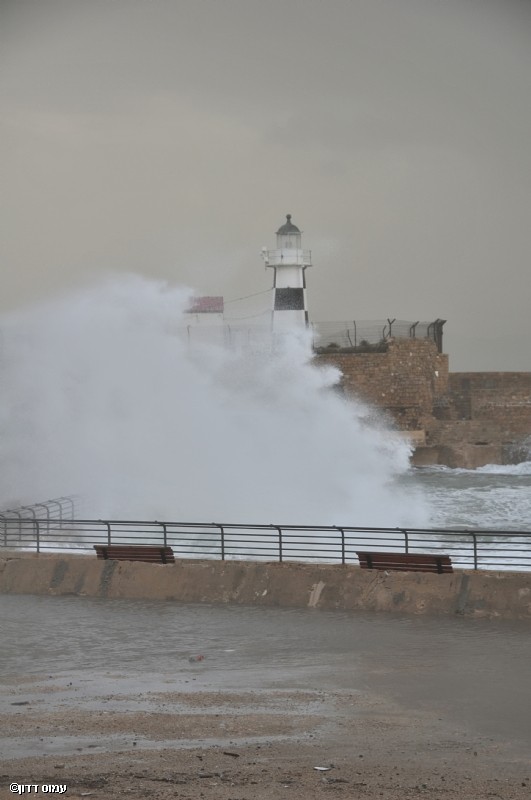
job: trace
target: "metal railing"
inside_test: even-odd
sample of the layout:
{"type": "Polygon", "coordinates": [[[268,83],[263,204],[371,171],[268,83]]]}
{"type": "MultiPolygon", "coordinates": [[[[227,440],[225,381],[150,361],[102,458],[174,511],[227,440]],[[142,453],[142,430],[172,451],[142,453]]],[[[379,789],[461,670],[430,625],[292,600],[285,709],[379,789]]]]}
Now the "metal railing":
{"type": "Polygon", "coordinates": [[[295,248],[291,249],[287,248],[279,248],[275,249],[264,249],[261,254],[266,266],[281,266],[285,264],[289,266],[293,265],[300,266],[311,266],[311,250],[295,248]]]}
{"type": "MultiPolygon", "coordinates": [[[[15,518],[17,521],[16,525],[20,534],[22,532],[22,525],[24,521],[39,519],[41,529],[49,531],[56,528],[58,523],[61,528],[64,519],[73,519],[76,515],[78,509],[79,497],[75,495],[56,498],[29,505],[21,505],[14,508],[5,508],[0,510],[0,527],[4,520],[15,518]],[[43,509],[45,517],[43,518],[43,509]]],[[[8,525],[6,521],[4,528],[8,525]]]]}
{"type": "Polygon", "coordinates": [[[47,519],[10,517],[3,513],[0,517],[0,547],[17,550],[30,550],[38,553],[53,552],[93,552],[94,544],[146,544],[171,546],[177,558],[268,561],[290,561],[344,564],[358,563],[356,551],[376,551],[445,554],[450,555],[454,567],[466,569],[490,569],[525,571],[531,569],[531,533],[506,530],[429,529],[337,526],[317,526],[258,524],[187,523],[167,521],[96,520],[63,519],[54,521],[47,519]]]}

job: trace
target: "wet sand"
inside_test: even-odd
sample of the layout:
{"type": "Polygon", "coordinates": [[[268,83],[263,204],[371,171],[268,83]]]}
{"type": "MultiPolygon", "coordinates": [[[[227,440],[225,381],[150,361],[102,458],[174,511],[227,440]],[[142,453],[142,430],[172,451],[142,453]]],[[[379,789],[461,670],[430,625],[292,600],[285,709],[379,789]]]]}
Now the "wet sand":
{"type": "Polygon", "coordinates": [[[528,667],[531,648],[528,626],[457,620],[445,621],[268,609],[189,607],[176,604],[58,598],[0,597],[2,672],[0,699],[0,799],[12,797],[8,784],[67,784],[69,797],[114,798],[118,796],[234,800],[329,797],[402,799],[415,797],[519,800],[531,794],[531,777],[528,667]]]}

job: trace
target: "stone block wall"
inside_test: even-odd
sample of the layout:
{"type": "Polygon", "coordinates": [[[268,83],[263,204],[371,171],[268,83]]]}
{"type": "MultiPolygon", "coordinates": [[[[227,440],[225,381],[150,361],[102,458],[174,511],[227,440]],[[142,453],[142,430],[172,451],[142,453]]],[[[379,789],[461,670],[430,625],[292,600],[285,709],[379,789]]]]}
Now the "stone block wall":
{"type": "Polygon", "coordinates": [[[397,339],[388,341],[387,352],[346,352],[322,353],[317,356],[318,362],[337,366],[342,374],[342,386],[347,394],[355,396],[388,412],[402,430],[419,430],[425,427],[426,416],[432,418],[435,399],[448,393],[448,356],[438,352],[435,343],[428,339],[397,339]]]}
{"type": "Polygon", "coordinates": [[[472,468],[489,463],[509,463],[529,459],[531,436],[531,373],[448,373],[448,355],[439,353],[435,344],[430,340],[398,339],[389,341],[387,352],[354,352],[342,350],[317,355],[317,361],[337,366],[342,374],[342,386],[346,394],[357,397],[387,413],[401,430],[422,433],[424,444],[417,443],[414,464],[435,463],[472,468]]]}
{"type": "Polygon", "coordinates": [[[449,388],[450,409],[454,414],[454,419],[467,419],[497,424],[507,431],[507,435],[524,434],[531,434],[531,373],[499,372],[482,372],[480,373],[454,373],[450,375],[449,388]]]}

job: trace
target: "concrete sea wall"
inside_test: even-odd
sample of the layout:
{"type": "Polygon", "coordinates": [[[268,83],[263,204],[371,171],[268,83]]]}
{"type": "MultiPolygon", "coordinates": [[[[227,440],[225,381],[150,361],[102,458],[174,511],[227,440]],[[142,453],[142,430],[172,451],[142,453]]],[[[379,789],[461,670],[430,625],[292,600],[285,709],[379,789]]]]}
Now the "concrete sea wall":
{"type": "Polygon", "coordinates": [[[193,603],[230,603],[246,605],[350,610],[519,619],[531,619],[531,573],[512,573],[460,571],[446,575],[414,573],[367,571],[353,565],[313,565],[297,563],[267,563],[182,560],[173,565],[159,565],[135,562],[102,561],[90,556],[20,554],[12,552],[0,554],[0,594],[72,595],[94,597],[162,600],[193,603]]]}

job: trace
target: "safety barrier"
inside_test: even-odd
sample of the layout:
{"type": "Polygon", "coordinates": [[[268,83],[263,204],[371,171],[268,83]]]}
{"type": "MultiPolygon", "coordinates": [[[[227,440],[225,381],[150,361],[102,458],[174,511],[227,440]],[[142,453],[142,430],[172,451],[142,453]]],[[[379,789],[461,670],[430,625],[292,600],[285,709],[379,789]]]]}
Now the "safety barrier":
{"type": "Polygon", "coordinates": [[[318,526],[259,524],[187,523],[167,521],[93,520],[9,517],[6,513],[0,515],[0,547],[38,552],[93,552],[94,544],[156,544],[172,547],[177,558],[268,561],[313,561],[338,564],[357,563],[356,550],[407,552],[442,553],[450,556],[454,567],[468,569],[531,570],[531,533],[506,530],[434,529],[335,526],[318,526]]]}
{"type": "Polygon", "coordinates": [[[314,349],[318,352],[332,352],[336,350],[344,350],[362,352],[386,352],[390,339],[429,339],[435,343],[439,352],[443,351],[443,328],[446,321],[439,319],[429,322],[399,320],[395,318],[388,318],[384,320],[369,321],[365,320],[356,320],[340,322],[336,321],[332,322],[326,321],[311,324],[314,349]]]}
{"type": "Polygon", "coordinates": [[[39,529],[50,531],[57,525],[61,526],[64,519],[73,519],[79,511],[79,495],[72,495],[52,499],[29,505],[22,505],[11,508],[0,509],[0,525],[4,525],[6,531],[9,519],[11,528],[15,525],[21,534],[23,523],[29,520],[39,521],[39,529]]]}

